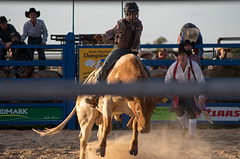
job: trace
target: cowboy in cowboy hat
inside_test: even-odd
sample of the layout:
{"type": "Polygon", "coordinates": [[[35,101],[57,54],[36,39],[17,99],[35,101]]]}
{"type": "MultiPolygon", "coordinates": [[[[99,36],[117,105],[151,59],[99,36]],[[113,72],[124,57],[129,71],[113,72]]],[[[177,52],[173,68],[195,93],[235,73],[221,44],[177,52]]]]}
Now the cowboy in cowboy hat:
{"type": "Polygon", "coordinates": [[[136,55],[140,58],[143,58],[147,60],[151,60],[153,56],[152,52],[148,50],[142,50],[141,52],[136,55]]]}
{"type": "MultiPolygon", "coordinates": [[[[178,60],[174,62],[169,68],[165,77],[165,83],[168,84],[175,82],[180,83],[178,84],[187,83],[191,83],[195,82],[200,83],[205,83],[205,80],[200,67],[199,66],[196,62],[189,59],[190,54],[191,56],[191,52],[190,50],[186,50],[183,45],[180,45],[178,51],[176,55],[178,60]]],[[[197,120],[196,121],[197,114],[201,114],[202,111],[200,107],[199,109],[196,104],[203,105],[205,99],[205,95],[201,94],[198,97],[198,103],[195,103],[195,100],[193,96],[173,96],[172,101],[172,106],[171,110],[175,112],[177,116],[178,121],[180,122],[183,129],[184,130],[180,133],[184,136],[187,132],[188,129],[189,131],[189,136],[191,137],[195,137],[195,135],[197,120]]]]}
{"type": "MultiPolygon", "coordinates": [[[[2,43],[0,42],[0,44],[5,44],[11,41],[10,35],[13,33],[17,32],[15,28],[12,24],[8,24],[8,22],[11,20],[7,20],[5,16],[1,16],[0,19],[0,39],[2,42],[2,43]]],[[[5,48],[1,49],[0,50],[0,60],[5,60],[5,56],[7,52],[5,48]]]]}
{"type": "Polygon", "coordinates": [[[29,11],[25,11],[25,15],[27,18],[31,18],[29,17],[30,13],[36,13],[36,18],[40,17],[40,11],[36,11],[36,9],[34,8],[30,8],[29,11]]]}
{"type": "Polygon", "coordinates": [[[0,19],[0,37],[4,43],[3,44],[7,43],[5,42],[10,42],[11,40],[10,36],[12,32],[13,33],[17,31],[16,30],[15,28],[12,24],[8,24],[8,23],[10,20],[11,19],[7,20],[5,16],[1,16],[0,19]]]}
{"type": "Polygon", "coordinates": [[[190,59],[198,63],[201,69],[202,68],[203,69],[199,58],[198,55],[197,55],[191,51],[194,50],[194,42],[192,42],[189,40],[185,40],[184,42],[179,45],[182,46],[183,46],[186,51],[188,51],[189,60],[190,59]]]}
{"type": "Polygon", "coordinates": [[[8,21],[5,16],[1,16],[0,18],[0,22],[1,24],[6,23],[10,21],[10,18],[8,21]]]}
{"type": "MultiPolygon", "coordinates": [[[[42,45],[46,45],[46,43],[48,35],[48,31],[46,26],[43,20],[39,19],[37,19],[40,15],[40,11],[36,11],[36,9],[34,8],[30,8],[29,11],[25,11],[25,15],[27,18],[31,18],[24,24],[23,30],[23,34],[21,40],[24,41],[28,36],[28,44],[32,44],[34,45],[38,44],[42,45]]],[[[44,49],[40,48],[37,48],[39,60],[46,60],[46,55],[45,57],[44,49]]],[[[34,52],[35,48],[31,49],[32,57],[34,57],[34,52]]],[[[41,70],[43,70],[47,67],[43,66],[39,66],[40,71],[41,70]]]]}
{"type": "MultiPolygon", "coordinates": [[[[141,50],[143,51],[139,51],[141,52],[136,55],[142,60],[152,60],[153,56],[152,52],[148,50],[141,50]]],[[[144,66],[149,70],[151,70],[151,67],[149,66],[144,66]]]]}

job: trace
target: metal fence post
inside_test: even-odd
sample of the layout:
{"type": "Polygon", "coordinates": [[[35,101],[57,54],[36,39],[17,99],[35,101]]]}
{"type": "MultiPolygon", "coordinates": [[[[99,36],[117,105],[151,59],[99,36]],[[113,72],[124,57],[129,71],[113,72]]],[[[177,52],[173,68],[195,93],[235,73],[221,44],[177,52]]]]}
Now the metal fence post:
{"type": "MultiPolygon", "coordinates": [[[[75,37],[73,33],[68,33],[66,37],[66,59],[67,63],[66,68],[66,75],[67,81],[75,81],[75,37]]],[[[67,117],[70,114],[73,109],[75,105],[75,103],[74,99],[67,98],[67,117]]],[[[69,121],[67,125],[67,128],[73,130],[75,129],[75,114],[69,121]]]]}

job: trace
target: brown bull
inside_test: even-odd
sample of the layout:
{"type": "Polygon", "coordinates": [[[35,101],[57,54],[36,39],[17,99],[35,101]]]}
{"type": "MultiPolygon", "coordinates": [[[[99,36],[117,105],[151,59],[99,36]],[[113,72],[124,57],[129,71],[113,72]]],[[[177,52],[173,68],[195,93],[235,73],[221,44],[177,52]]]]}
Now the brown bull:
{"type": "MultiPolygon", "coordinates": [[[[128,124],[133,130],[133,137],[130,144],[129,151],[130,155],[137,155],[138,151],[138,133],[149,133],[150,129],[150,119],[153,112],[156,106],[157,98],[153,97],[128,97],[105,95],[106,96],[100,97],[98,105],[95,109],[90,107],[89,104],[85,103],[85,98],[90,96],[78,96],[77,98],[75,107],[69,116],[57,127],[52,129],[46,130],[46,132],[37,132],[43,135],[51,135],[56,133],[60,131],[66,124],[75,112],[77,112],[78,119],[81,129],[80,136],[79,134],[80,142],[80,158],[85,158],[85,153],[86,149],[90,136],[92,127],[95,121],[99,125],[98,138],[100,141],[99,147],[97,149],[97,154],[99,154],[103,157],[105,156],[106,144],[107,137],[112,129],[112,117],[124,113],[132,116],[128,124]]],[[[121,83],[133,83],[140,80],[147,80],[148,78],[146,73],[139,58],[131,54],[129,54],[120,58],[117,62],[109,75],[107,80],[108,84],[121,83]]],[[[96,81],[96,70],[86,79],[85,84],[94,84],[96,81]]]]}

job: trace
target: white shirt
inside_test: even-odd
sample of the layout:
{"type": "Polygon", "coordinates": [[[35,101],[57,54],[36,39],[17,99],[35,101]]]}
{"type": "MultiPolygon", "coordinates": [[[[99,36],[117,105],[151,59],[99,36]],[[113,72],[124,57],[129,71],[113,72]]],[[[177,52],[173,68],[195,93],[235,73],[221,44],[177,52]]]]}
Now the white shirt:
{"type": "MultiPolygon", "coordinates": [[[[196,62],[192,60],[192,68],[196,78],[196,80],[195,79],[193,75],[192,71],[190,67],[189,59],[188,58],[188,63],[184,71],[184,73],[181,66],[179,61],[177,68],[175,76],[178,83],[184,83],[195,82],[197,80],[197,83],[205,83],[205,80],[200,67],[199,66],[196,62]],[[190,72],[190,80],[189,82],[188,76],[189,74],[189,70],[190,72]]],[[[169,68],[165,77],[165,83],[168,83],[166,84],[173,82],[175,80],[174,77],[174,70],[177,63],[177,61],[175,61],[169,68]]],[[[200,97],[204,98],[204,95],[200,95],[200,97]]]]}

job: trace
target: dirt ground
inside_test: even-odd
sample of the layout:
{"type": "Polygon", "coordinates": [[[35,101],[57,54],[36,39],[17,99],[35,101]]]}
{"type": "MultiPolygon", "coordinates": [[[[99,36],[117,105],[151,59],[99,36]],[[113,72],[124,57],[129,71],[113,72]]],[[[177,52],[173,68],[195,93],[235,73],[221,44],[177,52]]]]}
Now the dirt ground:
{"type": "MultiPolygon", "coordinates": [[[[153,130],[148,134],[139,134],[139,152],[136,157],[132,156],[127,152],[132,135],[132,130],[114,130],[110,133],[107,144],[106,154],[105,158],[108,159],[171,159],[175,158],[180,159],[233,159],[240,158],[240,128],[228,129],[197,129],[197,136],[193,139],[187,136],[183,137],[180,137],[179,130],[171,128],[162,128],[153,130]]],[[[31,130],[0,130],[0,158],[7,159],[59,159],[71,159],[78,158],[79,154],[79,141],[78,137],[79,131],[63,130],[60,133],[53,136],[48,136],[42,137],[31,130]]],[[[94,150],[98,144],[96,135],[98,131],[92,131],[90,142],[88,148],[88,159],[102,158],[96,156],[94,150]]]]}

